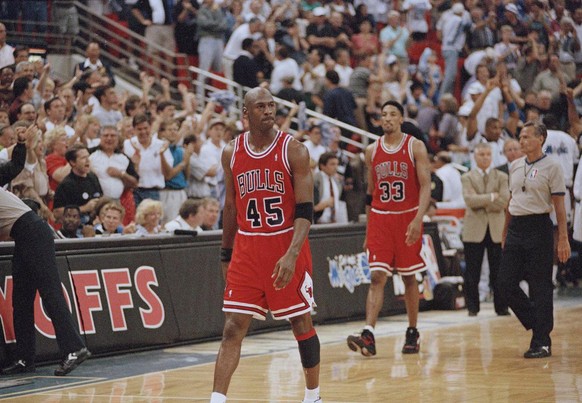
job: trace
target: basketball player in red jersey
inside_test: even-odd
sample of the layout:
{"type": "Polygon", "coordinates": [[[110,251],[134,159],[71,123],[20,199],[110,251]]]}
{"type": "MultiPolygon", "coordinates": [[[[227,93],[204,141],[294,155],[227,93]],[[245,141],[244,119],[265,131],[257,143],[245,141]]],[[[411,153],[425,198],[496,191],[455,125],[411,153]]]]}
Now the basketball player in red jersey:
{"type": "Polygon", "coordinates": [[[361,352],[365,356],[372,356],[376,354],[374,330],[384,299],[384,289],[388,276],[397,273],[401,274],[405,287],[405,302],[409,325],[406,334],[406,339],[402,352],[407,354],[419,352],[419,334],[416,328],[419,305],[419,292],[415,274],[425,270],[425,264],[420,255],[422,240],[422,221],[430,201],[430,165],[426,148],[422,142],[407,134],[401,132],[401,125],[403,121],[403,107],[396,101],[387,101],[382,107],[382,126],[384,135],[366,148],[365,155],[368,171],[368,183],[366,212],[368,216],[366,243],[371,273],[371,282],[366,303],[366,325],[361,334],[349,336],[347,340],[350,349],[361,352]]]}
{"type": "Polygon", "coordinates": [[[244,100],[243,115],[248,123],[249,131],[240,135],[227,146],[221,156],[225,175],[226,199],[223,214],[223,233],[221,255],[222,267],[226,282],[224,297],[225,324],[222,341],[216,363],[211,403],[225,402],[230,380],[239,362],[241,345],[253,317],[264,320],[269,309],[274,319],[289,319],[298,345],[306,383],[304,403],[321,402],[319,395],[320,344],[311,319],[313,300],[312,268],[311,255],[307,238],[313,215],[313,182],[307,148],[288,134],[273,129],[276,105],[269,91],[262,88],[254,88],[247,93],[244,100]]]}

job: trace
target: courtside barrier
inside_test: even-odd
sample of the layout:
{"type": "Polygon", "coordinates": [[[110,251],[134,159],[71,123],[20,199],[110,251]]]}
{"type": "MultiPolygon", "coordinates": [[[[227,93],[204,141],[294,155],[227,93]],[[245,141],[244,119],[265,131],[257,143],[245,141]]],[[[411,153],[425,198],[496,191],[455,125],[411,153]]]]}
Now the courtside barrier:
{"type": "MultiPolygon", "coordinates": [[[[56,241],[57,261],[65,295],[74,318],[90,350],[96,354],[111,354],[155,348],[220,338],[223,326],[222,295],[224,286],[219,264],[221,231],[209,231],[196,236],[112,237],[56,241]]],[[[309,234],[313,258],[315,299],[318,305],[313,318],[316,323],[351,320],[364,317],[369,275],[366,255],[361,253],[366,227],[362,224],[314,226],[309,234]]],[[[13,249],[13,242],[0,243],[0,319],[3,335],[0,351],[0,364],[8,362],[15,340],[12,322],[12,291],[11,260],[13,249]]],[[[41,306],[40,299],[37,294],[35,317],[37,333],[37,362],[55,361],[59,358],[52,325],[41,306]]],[[[405,309],[398,284],[388,284],[382,315],[404,313],[405,309]]],[[[254,320],[250,332],[259,332],[281,327],[289,327],[288,322],[269,319],[263,322],[254,320]]]]}

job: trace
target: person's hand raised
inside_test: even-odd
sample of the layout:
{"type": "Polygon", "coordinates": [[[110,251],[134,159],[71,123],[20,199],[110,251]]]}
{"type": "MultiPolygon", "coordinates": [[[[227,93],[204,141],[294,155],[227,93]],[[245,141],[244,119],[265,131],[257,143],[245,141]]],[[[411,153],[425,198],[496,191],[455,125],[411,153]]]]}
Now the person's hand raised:
{"type": "Polygon", "coordinates": [[[90,225],[83,225],[81,232],[82,232],[84,238],[96,237],[94,236],[96,235],[94,227],[90,225]]]}

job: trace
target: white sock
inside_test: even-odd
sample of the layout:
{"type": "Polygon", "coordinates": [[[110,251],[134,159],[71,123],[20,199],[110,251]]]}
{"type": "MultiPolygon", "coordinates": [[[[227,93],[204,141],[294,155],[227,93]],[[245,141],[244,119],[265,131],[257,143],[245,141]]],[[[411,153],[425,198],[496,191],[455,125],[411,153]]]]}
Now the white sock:
{"type": "Polygon", "coordinates": [[[311,389],[305,388],[305,393],[303,401],[303,403],[312,403],[316,401],[319,397],[319,387],[315,387],[317,388],[311,389]]]}
{"type": "Polygon", "coordinates": [[[373,335],[375,330],[374,327],[370,325],[366,325],[364,328],[364,330],[367,330],[370,331],[373,335]]]}
{"type": "Polygon", "coordinates": [[[217,392],[214,392],[211,394],[210,403],[225,403],[226,401],[226,396],[222,394],[217,392]]]}

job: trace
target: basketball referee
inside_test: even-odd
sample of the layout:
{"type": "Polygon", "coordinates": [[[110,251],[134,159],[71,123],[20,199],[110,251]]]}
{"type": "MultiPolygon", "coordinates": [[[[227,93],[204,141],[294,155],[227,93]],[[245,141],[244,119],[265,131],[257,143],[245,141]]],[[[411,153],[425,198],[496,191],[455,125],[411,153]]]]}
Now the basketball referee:
{"type": "Polygon", "coordinates": [[[542,358],[551,356],[551,341],[550,334],[553,328],[553,286],[552,277],[553,255],[553,227],[549,215],[553,208],[556,213],[558,224],[558,257],[561,262],[566,262],[570,256],[570,247],[568,239],[564,200],[566,189],[560,163],[554,157],[545,155],[542,150],[547,134],[546,128],[542,123],[527,122],[521,132],[519,140],[523,152],[525,156],[515,161],[510,167],[510,198],[503,235],[503,250],[499,276],[499,286],[509,305],[525,328],[533,333],[529,349],[524,354],[524,358],[542,358]],[[529,298],[518,284],[525,279],[529,286],[529,298]]]}

